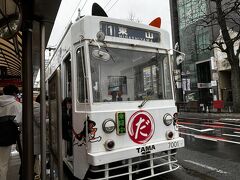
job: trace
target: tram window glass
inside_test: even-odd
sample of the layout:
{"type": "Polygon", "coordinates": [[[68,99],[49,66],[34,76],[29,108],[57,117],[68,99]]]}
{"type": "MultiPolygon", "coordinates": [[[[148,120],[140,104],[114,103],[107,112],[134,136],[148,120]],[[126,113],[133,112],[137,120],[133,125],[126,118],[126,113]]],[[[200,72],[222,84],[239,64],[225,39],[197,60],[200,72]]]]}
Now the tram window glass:
{"type": "Polygon", "coordinates": [[[82,47],[80,48],[78,48],[76,52],[77,66],[77,78],[78,94],[78,99],[80,103],[85,103],[88,98],[87,94],[87,90],[85,76],[86,76],[84,56],[84,48],[82,47]]]}
{"type": "Polygon", "coordinates": [[[71,80],[71,58],[69,55],[65,61],[64,60],[65,64],[65,79],[66,77],[65,82],[65,91],[66,89],[65,96],[67,97],[71,97],[72,95],[71,80]]]}
{"type": "Polygon", "coordinates": [[[55,158],[56,156],[57,158],[58,146],[58,136],[57,132],[58,126],[58,118],[57,113],[58,115],[57,109],[58,111],[57,104],[57,79],[57,74],[55,74],[49,81],[49,105],[50,111],[49,118],[50,116],[49,123],[49,134],[50,148],[55,158]]]}
{"type": "Polygon", "coordinates": [[[162,54],[132,50],[111,48],[107,48],[106,52],[110,54],[110,58],[109,60],[97,58],[93,52],[99,48],[94,46],[90,46],[90,59],[92,84],[93,98],[94,102],[131,101],[144,99],[144,97],[149,96],[152,100],[165,99],[172,99],[172,91],[170,78],[170,72],[169,67],[168,58],[167,54],[162,54]]]}
{"type": "Polygon", "coordinates": [[[173,98],[172,94],[171,83],[171,77],[169,67],[169,60],[166,56],[163,60],[164,76],[165,74],[164,78],[165,90],[165,99],[171,99],[173,98]]]}

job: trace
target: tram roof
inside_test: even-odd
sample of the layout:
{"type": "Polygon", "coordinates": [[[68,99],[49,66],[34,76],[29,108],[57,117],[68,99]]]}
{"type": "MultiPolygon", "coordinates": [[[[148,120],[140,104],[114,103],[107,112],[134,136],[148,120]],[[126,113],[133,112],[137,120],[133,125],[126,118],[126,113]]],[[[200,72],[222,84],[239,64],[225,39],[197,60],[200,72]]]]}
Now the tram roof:
{"type": "MultiPolygon", "coordinates": [[[[44,22],[46,31],[45,38],[46,46],[52,30],[52,29],[61,1],[62,0],[29,0],[28,5],[27,11],[31,11],[31,17],[27,17],[33,20],[33,31],[32,52],[34,80],[36,78],[40,63],[40,47],[39,49],[40,43],[40,26],[39,22],[44,22]]],[[[22,60],[22,39],[23,39],[21,30],[12,38],[7,40],[0,38],[0,69],[7,69],[7,78],[21,78],[22,60]]]]}

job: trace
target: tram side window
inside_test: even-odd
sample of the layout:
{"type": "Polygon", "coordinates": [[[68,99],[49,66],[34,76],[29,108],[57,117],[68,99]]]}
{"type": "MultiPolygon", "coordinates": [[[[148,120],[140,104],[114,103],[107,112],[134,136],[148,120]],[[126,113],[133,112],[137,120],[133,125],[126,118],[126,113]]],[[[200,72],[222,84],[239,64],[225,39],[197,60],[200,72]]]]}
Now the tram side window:
{"type": "Polygon", "coordinates": [[[84,49],[85,48],[82,47],[78,48],[76,53],[77,67],[77,78],[78,94],[78,99],[80,103],[84,103],[86,102],[88,98],[87,94],[86,79],[85,80],[86,73],[84,57],[84,49]]]}
{"type": "Polygon", "coordinates": [[[71,97],[72,95],[71,80],[71,58],[69,55],[68,57],[65,61],[65,91],[66,89],[65,96],[67,97],[71,97]]]}
{"type": "Polygon", "coordinates": [[[171,85],[171,77],[169,69],[169,61],[167,57],[166,56],[163,60],[163,64],[164,68],[163,66],[164,73],[164,77],[165,91],[164,89],[165,93],[165,99],[172,99],[173,97],[171,85]]]}

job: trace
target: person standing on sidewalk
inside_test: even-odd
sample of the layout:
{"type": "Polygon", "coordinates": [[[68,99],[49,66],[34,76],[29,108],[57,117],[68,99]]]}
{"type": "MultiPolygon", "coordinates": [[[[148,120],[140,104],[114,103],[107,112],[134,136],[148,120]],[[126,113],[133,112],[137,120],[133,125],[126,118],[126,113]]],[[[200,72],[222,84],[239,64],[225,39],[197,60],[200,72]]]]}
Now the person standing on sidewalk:
{"type": "Polygon", "coordinates": [[[22,122],[22,105],[20,102],[16,101],[16,96],[19,92],[18,88],[14,85],[9,85],[3,88],[3,94],[0,98],[0,180],[6,180],[7,176],[8,166],[11,150],[11,148],[12,144],[16,144],[16,140],[18,135],[18,131],[17,124],[22,122]]]}
{"type": "Polygon", "coordinates": [[[35,101],[34,103],[33,101],[33,122],[34,146],[34,171],[35,177],[40,177],[40,102],[35,101]]]}

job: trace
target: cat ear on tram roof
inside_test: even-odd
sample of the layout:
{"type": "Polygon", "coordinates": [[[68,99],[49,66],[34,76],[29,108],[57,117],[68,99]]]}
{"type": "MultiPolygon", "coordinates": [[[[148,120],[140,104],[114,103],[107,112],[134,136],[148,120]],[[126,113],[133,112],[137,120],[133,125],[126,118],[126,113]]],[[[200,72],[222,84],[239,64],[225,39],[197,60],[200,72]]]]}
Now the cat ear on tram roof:
{"type": "Polygon", "coordinates": [[[159,17],[156,18],[148,25],[159,28],[161,27],[161,18],[159,17]]]}

